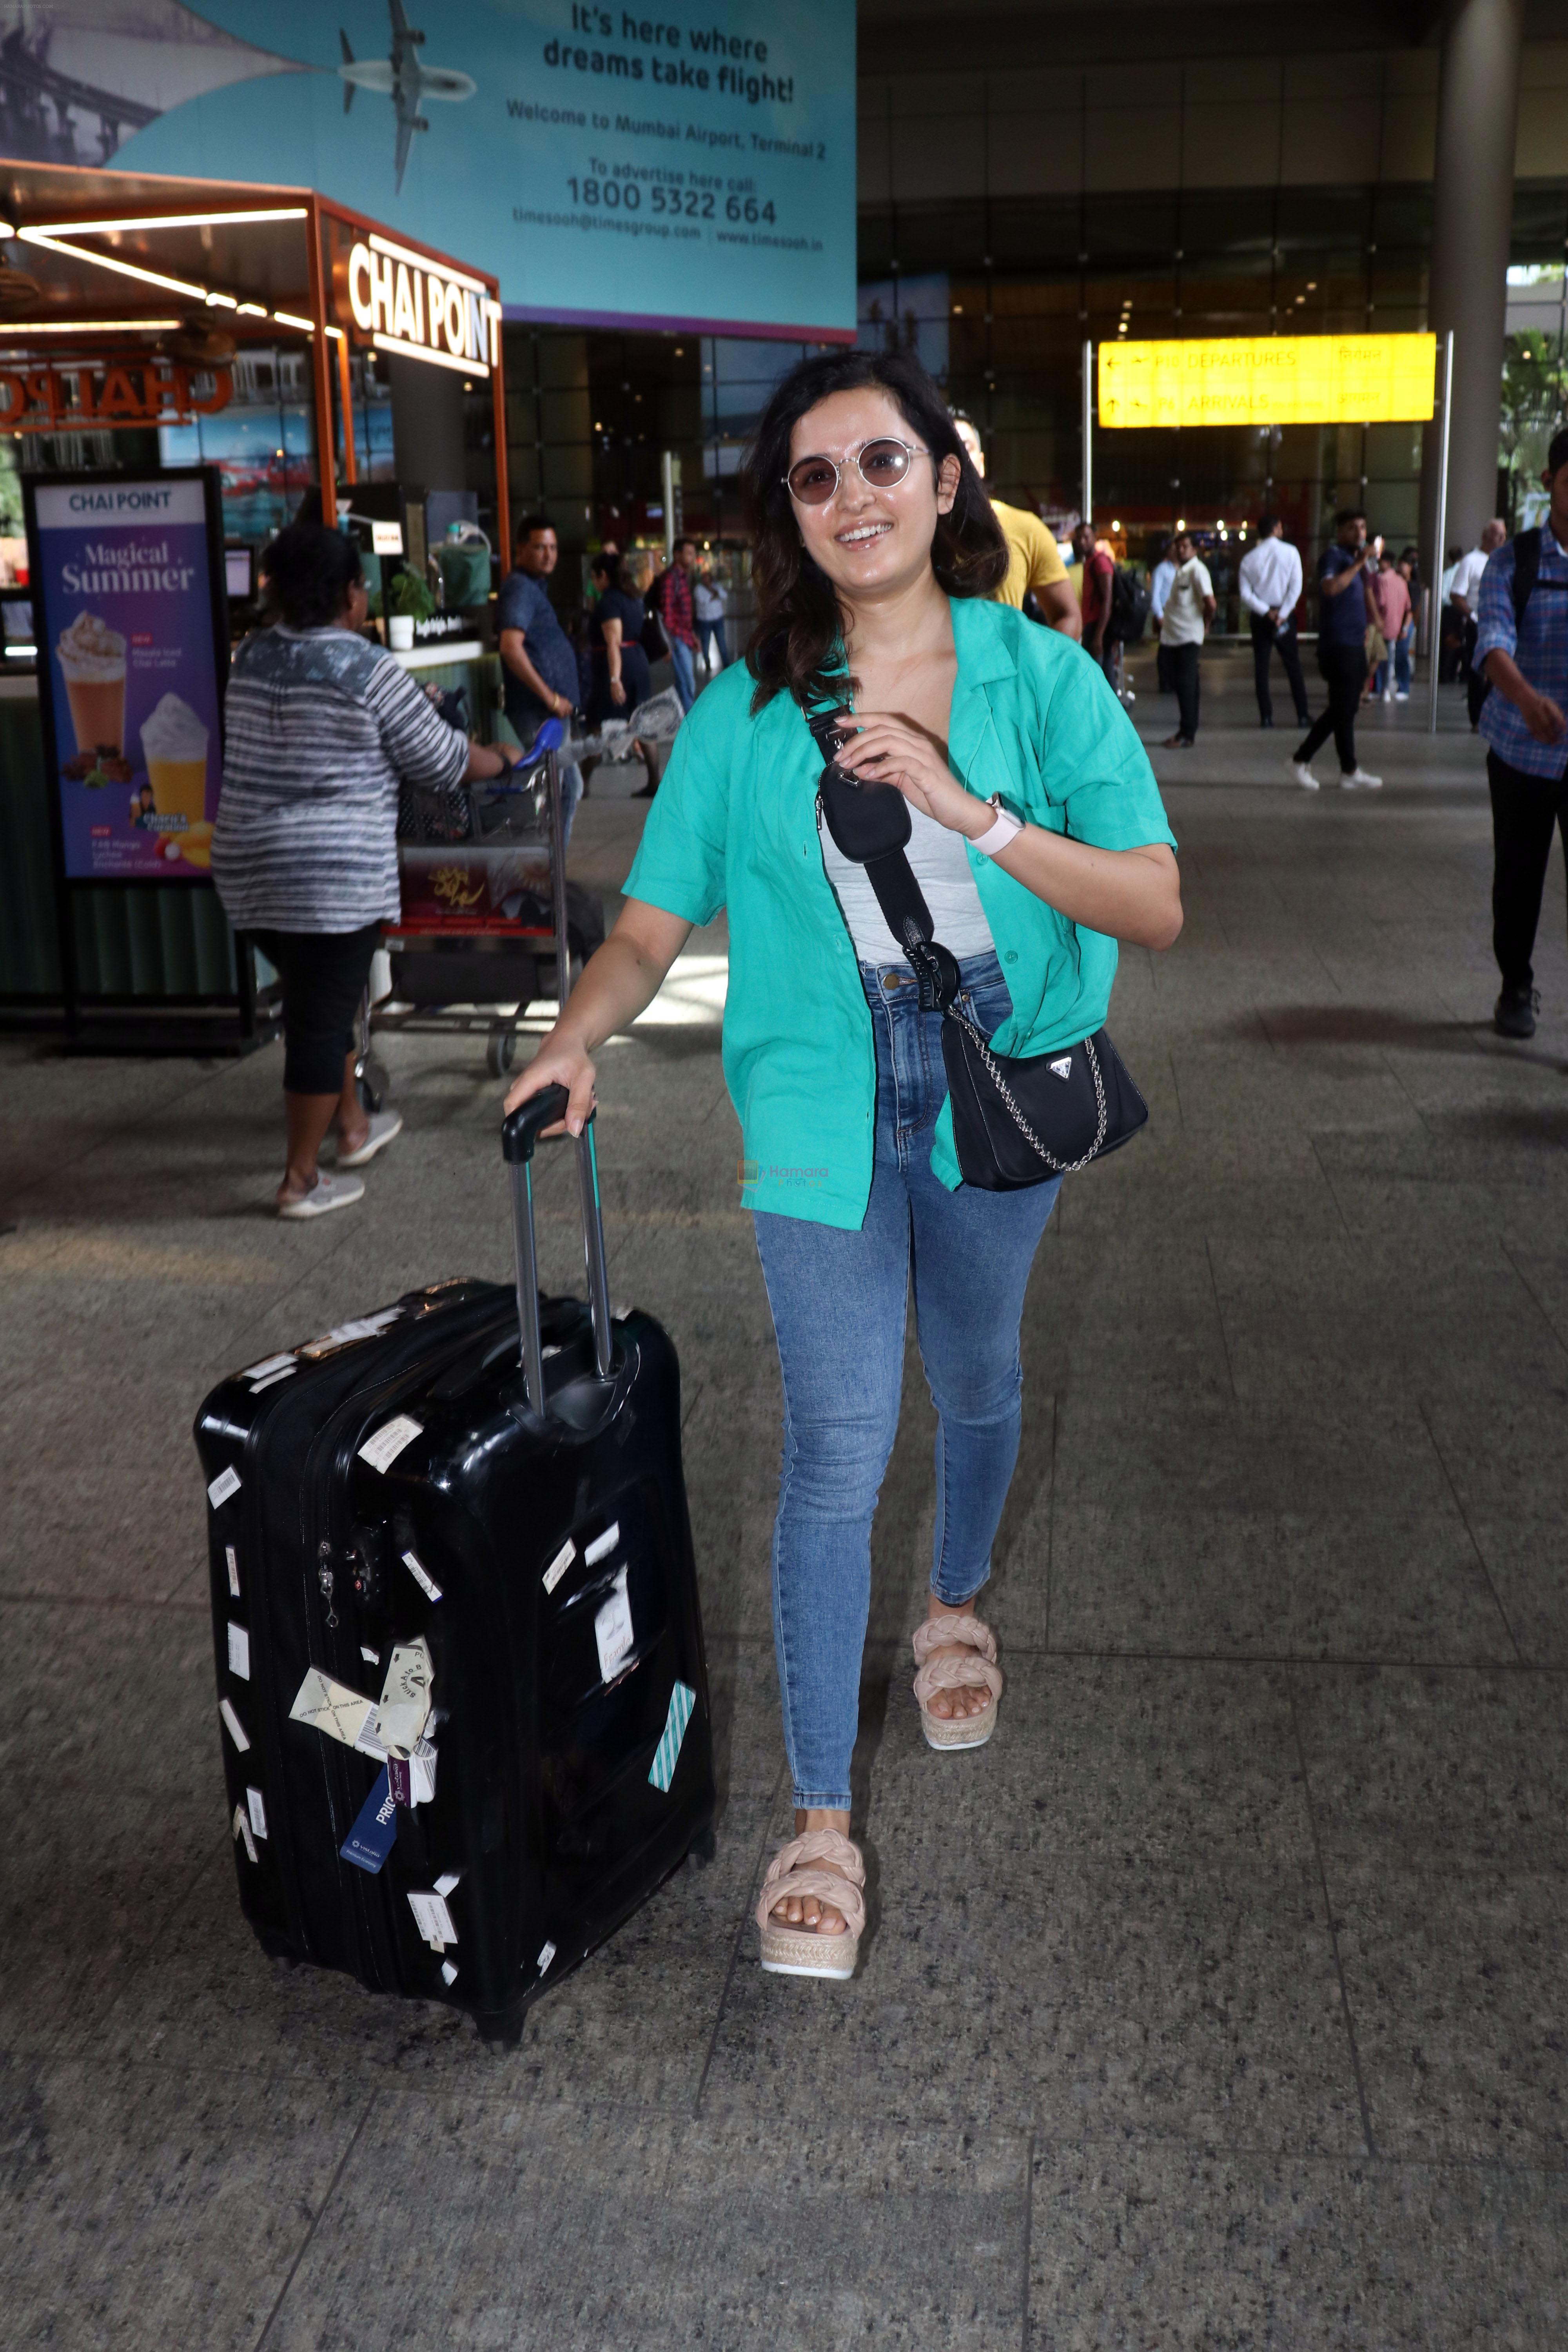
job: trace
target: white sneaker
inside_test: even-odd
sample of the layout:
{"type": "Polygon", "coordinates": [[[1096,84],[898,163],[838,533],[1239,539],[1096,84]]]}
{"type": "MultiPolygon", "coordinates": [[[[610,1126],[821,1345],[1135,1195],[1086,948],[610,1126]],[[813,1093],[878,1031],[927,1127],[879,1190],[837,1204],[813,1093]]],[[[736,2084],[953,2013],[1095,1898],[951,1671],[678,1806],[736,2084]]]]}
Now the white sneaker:
{"type": "Polygon", "coordinates": [[[340,1170],[354,1170],[366,1164],[403,1130],[403,1116],[395,1110],[387,1110],[369,1115],[369,1132],[365,1140],[355,1151],[344,1152],[340,1147],[336,1164],[340,1170]]]}
{"type": "Polygon", "coordinates": [[[1394,698],[1395,702],[1406,702],[1411,698],[1408,690],[1400,690],[1395,693],[1394,698]]]}
{"type": "Polygon", "coordinates": [[[1366,772],[1359,766],[1348,774],[1342,774],[1341,781],[1342,788],[1348,790],[1376,790],[1382,788],[1383,779],[1366,772]]]}
{"type": "Polygon", "coordinates": [[[295,1220],[312,1218],[352,1204],[363,1197],[363,1181],[355,1176],[346,1176],[321,1171],[313,1190],[298,1199],[279,1204],[278,1213],[282,1218],[295,1220]]]}
{"type": "Polygon", "coordinates": [[[1385,688],[1380,698],[1384,705],[1392,704],[1395,698],[1392,689],[1385,688]]]}
{"type": "Polygon", "coordinates": [[[1289,759],[1286,763],[1289,772],[1295,782],[1303,789],[1315,792],[1320,789],[1320,782],[1309,765],[1305,762],[1296,759],[1289,759]]]}

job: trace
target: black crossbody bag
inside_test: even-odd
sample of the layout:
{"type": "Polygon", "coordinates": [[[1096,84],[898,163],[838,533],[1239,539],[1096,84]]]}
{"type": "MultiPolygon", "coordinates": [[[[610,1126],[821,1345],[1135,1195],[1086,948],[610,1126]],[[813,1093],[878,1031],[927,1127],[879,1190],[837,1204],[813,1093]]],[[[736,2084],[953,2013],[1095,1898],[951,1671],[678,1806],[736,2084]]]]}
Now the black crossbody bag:
{"type": "Polygon", "coordinates": [[[963,1005],[958,961],[934,938],[931,915],[905,851],[911,834],[909,803],[891,785],[865,784],[837,764],[835,755],[850,732],[831,711],[807,720],[825,762],[819,799],[831,836],[843,856],[863,866],[892,936],[903,944],[918,982],[920,1005],[943,1014],[942,1036],[960,1170],[965,1183],[992,1192],[1022,1189],[1078,1170],[1123,1145],[1148,1120],[1148,1107],[1103,1027],[1070,1048],[1032,1058],[997,1055],[963,1005]]]}

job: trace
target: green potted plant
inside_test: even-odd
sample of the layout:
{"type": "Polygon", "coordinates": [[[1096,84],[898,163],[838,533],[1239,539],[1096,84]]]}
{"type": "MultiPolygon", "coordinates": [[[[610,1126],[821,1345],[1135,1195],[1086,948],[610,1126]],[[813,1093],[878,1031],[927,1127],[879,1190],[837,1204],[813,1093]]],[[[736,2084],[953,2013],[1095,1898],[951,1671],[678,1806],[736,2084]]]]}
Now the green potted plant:
{"type": "Polygon", "coordinates": [[[437,609],[434,593],[421,577],[406,566],[394,572],[384,585],[384,597],[389,646],[395,650],[410,650],[413,646],[416,622],[431,618],[437,609]]]}

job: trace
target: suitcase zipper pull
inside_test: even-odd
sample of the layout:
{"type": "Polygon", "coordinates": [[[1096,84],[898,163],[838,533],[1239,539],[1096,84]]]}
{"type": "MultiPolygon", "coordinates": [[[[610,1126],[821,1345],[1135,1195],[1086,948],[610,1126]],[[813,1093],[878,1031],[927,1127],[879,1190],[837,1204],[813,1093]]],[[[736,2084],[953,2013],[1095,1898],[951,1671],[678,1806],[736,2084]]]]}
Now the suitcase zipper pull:
{"type": "Polygon", "coordinates": [[[331,1543],[323,1539],[320,1547],[321,1561],[318,1570],[318,1577],[321,1592],[327,1605],[326,1625],[329,1630],[336,1630],[339,1621],[332,1605],[334,1583],[334,1571],[329,1563],[331,1557],[331,1543]]]}

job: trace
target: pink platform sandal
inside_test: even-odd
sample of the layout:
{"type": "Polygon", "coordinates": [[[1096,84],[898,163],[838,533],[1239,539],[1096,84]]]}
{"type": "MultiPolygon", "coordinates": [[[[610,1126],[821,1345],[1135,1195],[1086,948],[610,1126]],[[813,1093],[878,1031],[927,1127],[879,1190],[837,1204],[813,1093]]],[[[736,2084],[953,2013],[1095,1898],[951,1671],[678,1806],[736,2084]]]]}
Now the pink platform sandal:
{"type": "Polygon", "coordinates": [[[926,1740],[934,1748],[970,1748],[984,1745],[994,1732],[1004,1677],[996,1664],[996,1644],[993,1632],[972,1612],[953,1612],[930,1619],[915,1629],[912,1650],[918,1670],[911,1685],[920,1707],[926,1740]],[[944,1718],[932,1715],[928,1702],[937,1691],[971,1687],[989,1689],[990,1704],[978,1714],[944,1718]],[[976,1654],[971,1656],[933,1658],[931,1652],[956,1643],[967,1644],[976,1654]]]}
{"type": "Polygon", "coordinates": [[[761,1935],[761,1965],[764,1971],[847,1981],[854,1974],[866,1918],[863,1859],[851,1841],[836,1831],[811,1831],[786,1843],[771,1863],[755,1914],[761,1935]],[[842,1913],[847,1927],[833,1937],[773,1921],[769,1914],[781,1901],[814,1895],[823,1906],[842,1913]]]}

